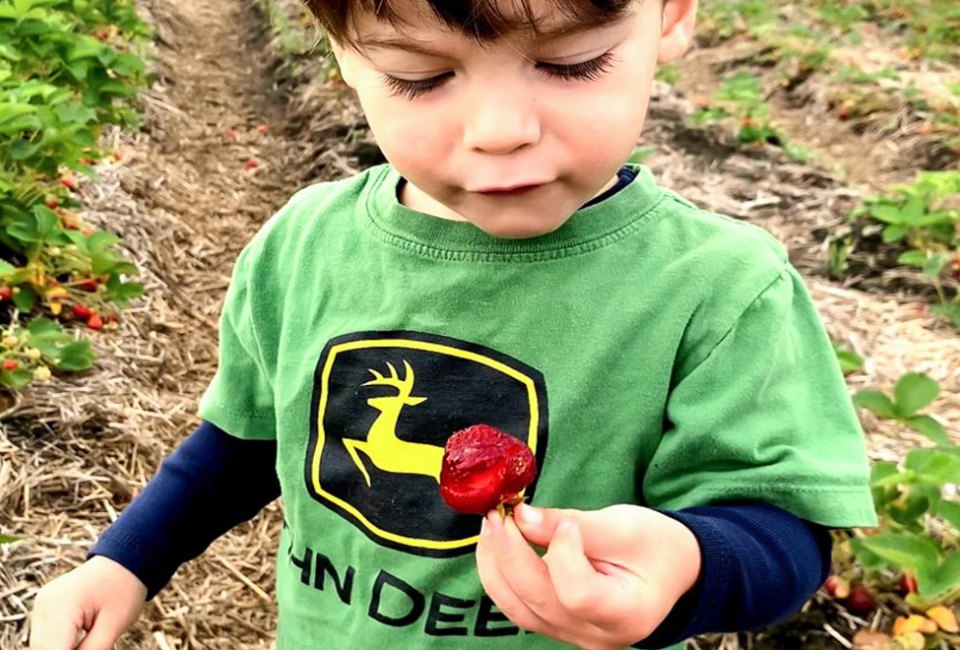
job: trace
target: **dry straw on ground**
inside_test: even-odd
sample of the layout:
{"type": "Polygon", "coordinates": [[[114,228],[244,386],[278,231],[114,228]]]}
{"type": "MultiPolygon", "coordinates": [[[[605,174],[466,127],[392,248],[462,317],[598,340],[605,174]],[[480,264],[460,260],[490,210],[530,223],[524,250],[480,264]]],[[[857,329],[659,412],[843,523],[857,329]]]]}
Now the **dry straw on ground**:
{"type": "MultiPolygon", "coordinates": [[[[265,218],[306,179],[341,177],[357,169],[348,147],[366,151],[350,137],[365,125],[358,109],[345,93],[314,83],[292,89],[298,100],[286,108],[273,81],[275,48],[264,48],[263,19],[247,0],[150,1],[145,7],[159,30],[158,83],[145,102],[147,129],[133,136],[113,135],[123,162],[102,169],[99,181],[84,188],[85,218],[121,234],[129,254],[143,271],[146,295],[125,313],[119,332],[93,335],[101,360],[88,376],[58,380],[30,389],[3,416],[0,431],[0,530],[24,535],[24,541],[0,548],[0,650],[24,647],[31,599],[42,584],[79,563],[97,535],[143,486],[165,456],[196,423],[196,403],[215,368],[218,312],[234,257],[265,218]],[[244,163],[253,157],[258,165],[251,171],[244,163]]],[[[185,566],[169,587],[147,606],[143,619],[118,648],[267,648],[274,624],[273,557],[280,518],[277,504],[215,543],[202,558],[185,566]]],[[[850,378],[851,387],[890,387],[905,370],[926,371],[945,389],[933,410],[957,436],[960,423],[960,339],[919,302],[900,296],[870,295],[813,278],[809,283],[832,336],[868,357],[866,371],[850,378]]],[[[814,172],[790,169],[765,159],[730,161],[726,170],[710,170],[694,149],[685,151],[675,129],[657,143],[667,152],[660,175],[668,183],[712,207],[749,211],[768,209],[783,198],[765,204],[755,176],[761,171],[771,197],[793,196],[798,215],[778,234],[807,260],[812,246],[800,212],[819,210],[828,221],[833,204],[855,192],[846,187],[804,185],[814,172]],[[752,185],[754,194],[744,197],[744,185],[752,185]],[[737,164],[751,173],[734,174],[737,164]]],[[[872,452],[876,458],[897,458],[918,439],[867,417],[872,452]]],[[[650,136],[671,131],[654,117],[650,136]]],[[[737,639],[720,641],[732,650],[737,639]]]]}

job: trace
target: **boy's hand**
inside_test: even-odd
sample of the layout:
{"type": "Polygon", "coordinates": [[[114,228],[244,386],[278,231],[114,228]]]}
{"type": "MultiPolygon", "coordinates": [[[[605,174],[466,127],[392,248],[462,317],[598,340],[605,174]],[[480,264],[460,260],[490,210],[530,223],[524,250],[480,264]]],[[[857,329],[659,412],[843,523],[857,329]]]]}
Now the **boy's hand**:
{"type": "Polygon", "coordinates": [[[617,505],[594,511],[543,509],[520,504],[512,517],[503,518],[494,510],[485,519],[476,552],[479,575],[486,592],[504,614],[522,629],[535,632],[590,650],[620,649],[648,637],[664,619],[680,597],[696,583],[701,567],[700,547],[693,533],[683,524],[651,509],[630,505],[617,505]],[[542,559],[529,544],[548,548],[542,559]]]}
{"type": "Polygon", "coordinates": [[[37,593],[31,619],[30,650],[109,650],[129,625],[135,621],[146,599],[146,588],[135,575],[121,565],[105,557],[95,556],[73,570],[49,582],[37,593]]]}

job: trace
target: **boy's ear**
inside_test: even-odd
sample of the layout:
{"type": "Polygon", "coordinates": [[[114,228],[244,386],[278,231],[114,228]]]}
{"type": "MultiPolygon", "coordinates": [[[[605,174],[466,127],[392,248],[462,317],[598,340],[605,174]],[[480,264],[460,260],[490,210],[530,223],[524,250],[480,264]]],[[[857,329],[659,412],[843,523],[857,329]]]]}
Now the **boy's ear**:
{"type": "Polygon", "coordinates": [[[344,47],[333,39],[329,39],[329,44],[331,51],[336,59],[341,78],[346,85],[352,88],[354,87],[353,80],[353,72],[351,62],[352,57],[347,54],[344,47]]]}
{"type": "Polygon", "coordinates": [[[661,37],[658,55],[658,63],[665,63],[681,57],[689,48],[693,41],[696,16],[698,5],[698,0],[660,0],[663,1],[661,23],[661,37]]]}

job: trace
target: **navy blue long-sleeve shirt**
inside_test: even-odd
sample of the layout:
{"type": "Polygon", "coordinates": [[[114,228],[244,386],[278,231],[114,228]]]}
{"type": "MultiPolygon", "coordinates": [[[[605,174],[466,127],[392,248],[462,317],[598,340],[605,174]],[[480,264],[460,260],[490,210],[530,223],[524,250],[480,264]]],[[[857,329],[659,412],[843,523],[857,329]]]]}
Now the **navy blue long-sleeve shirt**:
{"type": "MultiPolygon", "coordinates": [[[[831,538],[827,529],[805,521],[778,507],[758,502],[736,502],[662,512],[686,524],[696,536],[702,552],[701,576],[693,589],[681,598],[674,610],[652,635],[634,647],[659,648],[701,633],[755,629],[771,624],[798,610],[825,579],[830,567],[831,538]]],[[[146,585],[149,599],[155,597],[181,564],[201,554],[218,537],[236,525],[249,519],[281,494],[276,472],[276,443],[272,441],[241,440],[205,422],[164,461],[157,475],[104,533],[88,554],[109,557],[130,570],[146,585]]]]}

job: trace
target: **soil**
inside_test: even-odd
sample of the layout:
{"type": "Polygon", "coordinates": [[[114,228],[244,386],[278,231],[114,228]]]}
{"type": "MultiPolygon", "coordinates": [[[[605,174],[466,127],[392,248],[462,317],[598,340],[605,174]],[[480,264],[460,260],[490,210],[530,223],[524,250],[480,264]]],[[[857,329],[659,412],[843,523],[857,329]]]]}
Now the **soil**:
{"type": "MultiPolygon", "coordinates": [[[[295,68],[281,61],[261,8],[251,0],[148,0],[143,7],[157,29],[157,84],[144,101],[147,122],[141,134],[113,134],[123,161],[84,189],[89,221],[118,230],[145,276],[146,297],[125,315],[121,331],[95,339],[102,359],[97,371],[79,380],[61,379],[0,406],[0,530],[19,530],[28,541],[0,548],[0,650],[24,647],[29,627],[26,613],[39,586],[81,562],[91,541],[139,491],[166,454],[196,425],[196,403],[215,370],[218,314],[235,256],[258,228],[298,188],[310,182],[343,177],[383,160],[352,97],[345,89],[317,82],[321,65],[306,55],[295,68]]],[[[944,320],[931,316],[918,278],[877,260],[861,260],[860,274],[836,281],[827,277],[824,254],[829,235],[846,224],[846,215],[877,182],[911,177],[917,163],[915,140],[882,138],[866,128],[857,134],[847,123],[824,120],[786,95],[777,96],[777,114],[797,140],[821,154],[817,164],[794,163],[772,144],[746,149],[721,128],[692,128],[685,119],[718,84],[729,62],[749,55],[749,44],[731,43],[695,51],[682,65],[678,86],[658,84],[642,145],[657,148],[649,163],[662,182],[704,207],[756,223],[778,236],[809,283],[831,336],[870,357],[867,368],[850,380],[851,386],[890,385],[906,369],[926,371],[941,383],[944,391],[935,406],[960,440],[960,339],[944,320]]],[[[117,648],[269,648],[274,622],[272,555],[281,522],[277,505],[217,541],[202,557],[183,567],[117,648]]],[[[798,616],[763,633],[698,639],[698,648],[843,648],[828,628],[849,639],[851,619],[838,615],[836,605],[818,597],[798,616]]],[[[868,416],[865,421],[874,458],[898,458],[917,438],[868,416]]],[[[817,97],[816,89],[796,87],[792,93],[817,97]]]]}

